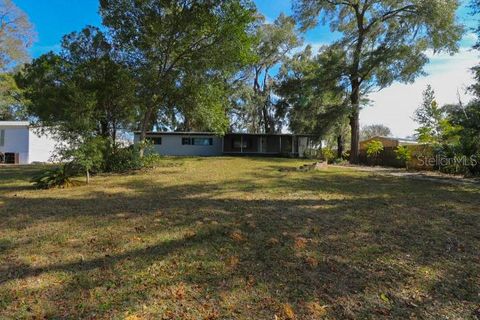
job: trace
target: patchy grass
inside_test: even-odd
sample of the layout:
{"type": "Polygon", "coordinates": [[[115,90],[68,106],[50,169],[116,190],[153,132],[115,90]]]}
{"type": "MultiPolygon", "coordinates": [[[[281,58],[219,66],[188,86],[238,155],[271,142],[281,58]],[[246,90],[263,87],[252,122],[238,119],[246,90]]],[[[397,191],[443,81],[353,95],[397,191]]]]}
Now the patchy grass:
{"type": "Polygon", "coordinates": [[[1,167],[0,173],[0,318],[171,319],[390,319],[474,319],[480,316],[480,189],[379,176],[350,169],[331,168],[320,172],[280,172],[278,168],[302,165],[302,161],[285,159],[213,158],[182,159],[182,166],[169,166],[133,175],[97,176],[91,185],[68,189],[32,190],[29,180],[39,167],[1,167]]]}

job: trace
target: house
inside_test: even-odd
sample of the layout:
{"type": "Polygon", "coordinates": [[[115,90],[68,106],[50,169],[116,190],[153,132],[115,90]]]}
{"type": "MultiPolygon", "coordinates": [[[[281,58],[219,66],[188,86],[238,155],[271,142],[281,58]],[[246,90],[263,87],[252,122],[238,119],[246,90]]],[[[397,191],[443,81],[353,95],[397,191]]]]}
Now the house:
{"type": "Polygon", "coordinates": [[[54,139],[48,134],[40,132],[40,128],[31,126],[27,121],[0,121],[0,163],[5,164],[29,164],[37,162],[49,162],[55,150],[56,140],[54,139]]]}
{"type": "MultiPolygon", "coordinates": [[[[319,140],[317,136],[309,135],[281,134],[259,134],[237,133],[228,133],[223,136],[219,136],[213,133],[203,132],[147,132],[147,140],[152,143],[154,151],[159,154],[169,156],[210,156],[233,155],[249,155],[253,156],[258,155],[301,157],[305,156],[305,151],[310,148],[319,140]]],[[[136,132],[134,138],[135,143],[140,140],[140,133],[136,132]]]]}
{"type": "Polygon", "coordinates": [[[367,149],[367,145],[372,141],[379,141],[383,143],[384,148],[395,148],[399,146],[410,145],[417,145],[418,143],[417,141],[410,139],[399,138],[382,136],[377,136],[364,140],[360,142],[360,150],[365,150],[367,149]]]}

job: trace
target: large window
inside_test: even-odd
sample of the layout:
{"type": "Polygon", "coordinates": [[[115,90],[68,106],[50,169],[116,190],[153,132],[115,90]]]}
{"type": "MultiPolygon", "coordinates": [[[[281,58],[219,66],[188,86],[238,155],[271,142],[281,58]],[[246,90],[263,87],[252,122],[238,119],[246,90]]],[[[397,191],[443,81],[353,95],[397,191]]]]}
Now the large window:
{"type": "Polygon", "coordinates": [[[4,146],[5,144],[5,130],[3,129],[1,130],[0,131],[0,146],[4,146]]]}
{"type": "Polygon", "coordinates": [[[186,145],[205,146],[209,146],[213,145],[213,138],[195,137],[183,137],[182,140],[182,145],[186,145]]]}
{"type": "Polygon", "coordinates": [[[213,138],[192,138],[192,145],[203,146],[209,146],[213,145],[213,138]]]}

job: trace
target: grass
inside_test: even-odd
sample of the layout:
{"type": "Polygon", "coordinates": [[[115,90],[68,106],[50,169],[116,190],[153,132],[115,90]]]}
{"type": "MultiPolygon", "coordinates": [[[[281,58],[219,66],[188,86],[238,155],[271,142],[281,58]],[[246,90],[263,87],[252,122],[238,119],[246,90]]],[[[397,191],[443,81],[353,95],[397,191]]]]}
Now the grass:
{"type": "Polygon", "coordinates": [[[91,185],[69,189],[33,190],[28,180],[40,167],[1,167],[0,173],[0,319],[11,319],[257,319],[477,319],[480,315],[480,190],[472,187],[378,176],[349,169],[333,168],[317,172],[280,172],[279,168],[299,166],[305,161],[285,159],[218,158],[181,159],[181,165],[159,168],[145,173],[95,177],[91,185]]]}

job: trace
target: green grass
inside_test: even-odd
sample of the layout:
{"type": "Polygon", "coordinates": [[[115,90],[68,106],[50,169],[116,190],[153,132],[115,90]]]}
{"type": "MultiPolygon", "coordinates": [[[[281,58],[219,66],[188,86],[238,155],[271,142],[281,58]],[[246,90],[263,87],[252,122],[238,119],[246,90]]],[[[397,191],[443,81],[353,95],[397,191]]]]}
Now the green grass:
{"type": "Polygon", "coordinates": [[[280,172],[279,168],[302,165],[305,161],[286,159],[216,158],[182,159],[179,166],[170,165],[143,173],[94,177],[92,185],[69,189],[33,190],[29,180],[40,167],[0,167],[0,319],[58,319],[253,319],[335,319],[476,319],[480,313],[480,192],[479,188],[379,176],[350,169],[333,168],[317,172],[280,172]]]}

